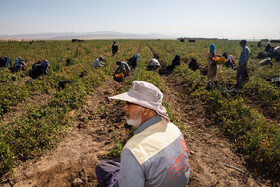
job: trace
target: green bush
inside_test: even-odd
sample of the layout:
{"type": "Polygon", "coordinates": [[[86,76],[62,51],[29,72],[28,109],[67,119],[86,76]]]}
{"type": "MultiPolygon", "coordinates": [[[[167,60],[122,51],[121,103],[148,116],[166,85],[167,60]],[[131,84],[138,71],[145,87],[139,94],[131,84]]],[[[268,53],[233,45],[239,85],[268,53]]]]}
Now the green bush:
{"type": "MultiPolygon", "coordinates": [[[[5,141],[1,135],[0,140],[0,176],[1,176],[5,175],[14,165],[14,161],[15,161],[13,152],[10,151],[9,145],[7,145],[5,141]]],[[[1,180],[1,177],[0,178],[1,180]]]]}
{"type": "MultiPolygon", "coordinates": [[[[177,41],[151,40],[147,41],[139,40],[120,40],[118,43],[120,50],[116,55],[112,56],[111,47],[113,41],[107,40],[94,40],[81,43],[73,43],[69,41],[46,41],[42,43],[35,43],[30,46],[27,42],[20,42],[12,43],[0,42],[0,54],[11,57],[13,62],[19,55],[23,58],[29,60],[25,71],[13,73],[7,68],[0,68],[0,117],[12,107],[34,95],[48,94],[48,103],[38,108],[30,108],[24,119],[17,119],[1,125],[0,138],[1,163],[0,168],[0,177],[9,171],[16,160],[23,160],[39,156],[45,149],[50,148],[57,142],[59,132],[71,124],[71,118],[67,115],[70,110],[79,108],[87,95],[94,94],[95,88],[103,83],[105,79],[113,74],[117,60],[126,60],[139,52],[138,65],[133,74],[132,80],[141,80],[150,82],[157,86],[164,94],[165,90],[161,78],[156,71],[146,71],[147,64],[155,52],[159,55],[162,66],[170,65],[175,55],[190,59],[195,57],[202,66],[207,65],[206,56],[210,43],[214,42],[217,48],[218,55],[226,52],[237,60],[241,50],[237,41],[207,41],[199,40],[195,43],[182,43],[177,41]],[[34,81],[30,81],[28,73],[33,63],[45,59],[49,60],[51,64],[49,75],[40,77],[34,81]],[[92,71],[91,66],[92,62],[101,55],[106,58],[106,67],[92,71]],[[74,81],[63,89],[58,89],[58,82],[63,80],[71,80],[74,81]],[[71,58],[75,62],[69,66],[65,66],[66,58],[71,58]],[[83,71],[87,71],[88,75],[80,79],[79,74],[83,71]]],[[[219,89],[207,90],[208,81],[206,77],[201,75],[199,71],[195,72],[191,71],[185,63],[181,61],[181,66],[175,69],[175,75],[182,77],[182,83],[187,85],[186,93],[192,97],[198,97],[206,107],[212,120],[234,144],[236,151],[242,153],[251,163],[264,163],[270,165],[279,164],[280,152],[280,131],[279,125],[264,118],[264,116],[245,104],[246,98],[252,96],[266,102],[272,107],[280,108],[280,97],[279,88],[265,81],[263,77],[279,76],[279,63],[275,63],[274,68],[262,67],[257,66],[258,59],[251,58],[248,65],[250,80],[244,87],[245,98],[239,95],[233,96],[223,93],[219,89]]],[[[221,81],[235,82],[236,72],[221,66],[218,75],[221,81]]],[[[116,148],[113,154],[118,158],[122,149],[122,144],[116,136],[116,148]]],[[[167,109],[171,120],[176,122],[176,117],[170,110],[168,103],[162,102],[167,109]]],[[[256,47],[251,50],[252,56],[256,56],[258,51],[256,47]]],[[[131,86],[131,81],[122,87],[125,91],[131,86]]]]}
{"type": "Polygon", "coordinates": [[[183,81],[188,85],[196,89],[191,90],[192,94],[191,95],[195,97],[199,97],[205,105],[209,114],[215,123],[229,139],[233,141],[235,146],[236,151],[244,155],[248,162],[272,165],[276,164],[280,162],[280,145],[279,126],[275,122],[267,121],[264,117],[251,107],[245,105],[244,98],[240,95],[232,96],[229,94],[222,94],[221,90],[217,89],[213,89],[208,92],[205,88],[206,82],[196,80],[205,80],[198,77],[194,78],[196,76],[203,76],[191,72],[184,67],[184,66],[177,70],[178,74],[183,77],[183,81]]]}

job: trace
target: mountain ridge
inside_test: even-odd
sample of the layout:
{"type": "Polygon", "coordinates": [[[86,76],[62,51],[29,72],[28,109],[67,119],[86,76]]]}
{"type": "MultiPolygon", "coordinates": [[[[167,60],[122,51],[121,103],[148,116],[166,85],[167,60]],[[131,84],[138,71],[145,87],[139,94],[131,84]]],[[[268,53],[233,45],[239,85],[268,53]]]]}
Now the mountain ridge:
{"type": "Polygon", "coordinates": [[[75,38],[84,39],[167,39],[176,38],[175,36],[171,36],[162,34],[155,33],[149,34],[141,34],[127,33],[112,31],[99,31],[95,32],[53,32],[43,33],[25,34],[7,35],[9,34],[4,35],[0,35],[0,39],[43,39],[56,40],[71,39],[75,38]]]}

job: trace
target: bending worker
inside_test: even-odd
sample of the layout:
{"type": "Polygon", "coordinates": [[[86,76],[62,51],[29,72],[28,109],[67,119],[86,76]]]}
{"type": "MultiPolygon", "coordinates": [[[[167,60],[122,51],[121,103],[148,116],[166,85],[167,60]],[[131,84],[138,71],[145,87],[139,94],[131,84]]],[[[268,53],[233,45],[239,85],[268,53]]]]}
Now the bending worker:
{"type": "Polygon", "coordinates": [[[105,66],[106,64],[103,62],[104,60],[103,56],[101,56],[95,60],[94,61],[92,65],[93,70],[94,69],[98,69],[97,68],[105,66]]]}
{"type": "Polygon", "coordinates": [[[124,76],[125,77],[129,76],[129,75],[131,71],[131,69],[127,63],[123,61],[118,61],[115,63],[119,66],[115,71],[115,73],[122,72],[123,72],[124,76]]]}
{"type": "Polygon", "coordinates": [[[170,122],[166,110],[162,104],[163,95],[161,91],[151,83],[140,81],[134,81],[129,91],[109,98],[119,100],[126,101],[123,109],[127,114],[127,124],[132,126],[135,128],[134,135],[125,145],[121,154],[121,159],[120,163],[115,160],[105,160],[100,162],[96,168],[96,173],[100,186],[113,186],[119,184],[120,187],[156,187],[185,187],[189,180],[190,169],[188,161],[187,150],[183,135],[176,125],[170,122]]]}

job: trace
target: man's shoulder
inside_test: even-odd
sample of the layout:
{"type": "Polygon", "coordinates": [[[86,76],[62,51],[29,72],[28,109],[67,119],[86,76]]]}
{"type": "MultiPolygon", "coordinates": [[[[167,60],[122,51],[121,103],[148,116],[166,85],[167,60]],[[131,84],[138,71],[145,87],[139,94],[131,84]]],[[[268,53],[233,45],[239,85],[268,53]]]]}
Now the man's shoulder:
{"type": "Polygon", "coordinates": [[[247,51],[251,51],[250,50],[248,46],[246,46],[243,48],[247,51]]]}
{"type": "Polygon", "coordinates": [[[123,149],[127,149],[133,154],[140,164],[144,163],[146,161],[167,147],[175,141],[179,139],[182,135],[181,131],[179,130],[177,126],[171,123],[167,124],[161,121],[151,126],[140,133],[133,136],[127,143],[123,149]]]}
{"type": "Polygon", "coordinates": [[[125,147],[130,148],[141,145],[142,143],[146,145],[151,144],[157,143],[160,144],[164,141],[167,144],[172,142],[181,136],[182,134],[178,127],[174,124],[169,122],[170,123],[164,123],[163,121],[159,121],[138,134],[134,135],[127,143],[125,146],[125,147]]]}
{"type": "Polygon", "coordinates": [[[248,46],[246,46],[244,47],[242,53],[243,51],[244,55],[249,55],[250,54],[250,50],[248,46]]]}

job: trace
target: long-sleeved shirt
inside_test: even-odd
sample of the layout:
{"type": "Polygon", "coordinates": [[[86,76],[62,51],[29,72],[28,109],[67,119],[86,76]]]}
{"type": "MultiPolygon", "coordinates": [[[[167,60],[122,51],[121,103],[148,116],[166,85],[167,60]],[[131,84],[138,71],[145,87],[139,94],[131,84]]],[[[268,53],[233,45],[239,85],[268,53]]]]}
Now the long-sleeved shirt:
{"type": "Polygon", "coordinates": [[[250,55],[250,49],[246,46],[244,46],[241,53],[239,60],[239,66],[247,66],[250,55]]]}
{"type": "Polygon", "coordinates": [[[163,123],[161,116],[158,115],[145,122],[134,131],[134,136],[127,142],[121,155],[121,162],[119,180],[119,186],[122,187],[175,187],[184,187],[188,184],[190,170],[188,160],[186,145],[182,134],[178,128],[173,123],[163,123]]]}
{"type": "Polygon", "coordinates": [[[115,72],[119,72],[119,71],[123,72],[124,76],[128,76],[130,74],[131,70],[131,69],[127,63],[122,61],[120,61],[120,64],[118,68],[115,72]]]}
{"type": "Polygon", "coordinates": [[[101,67],[105,65],[106,64],[98,59],[97,59],[93,62],[92,67],[94,69],[101,67]]]}

